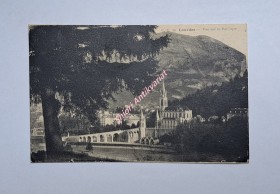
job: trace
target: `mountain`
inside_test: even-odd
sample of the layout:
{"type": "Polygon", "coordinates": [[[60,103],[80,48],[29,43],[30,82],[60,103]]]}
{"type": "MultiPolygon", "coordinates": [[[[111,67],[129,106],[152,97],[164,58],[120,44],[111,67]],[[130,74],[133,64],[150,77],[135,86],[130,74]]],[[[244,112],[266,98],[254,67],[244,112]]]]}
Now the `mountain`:
{"type": "MultiPolygon", "coordinates": [[[[180,99],[201,89],[213,85],[220,85],[225,82],[227,82],[237,75],[241,75],[246,69],[246,56],[242,53],[215,39],[207,36],[190,36],[169,32],[171,40],[167,47],[160,51],[156,58],[159,62],[158,71],[166,70],[168,75],[165,80],[165,85],[168,92],[168,96],[169,100],[180,99]]],[[[134,99],[132,95],[126,92],[115,95],[117,102],[111,104],[112,107],[118,106],[122,107],[130,102],[134,99]]],[[[149,106],[158,105],[159,99],[159,92],[160,86],[151,94],[145,98],[143,104],[149,106]]],[[[161,36],[166,35],[166,33],[160,33],[155,36],[161,36]]]]}
{"type": "MultiPolygon", "coordinates": [[[[232,78],[246,69],[246,58],[244,54],[213,38],[206,36],[190,36],[173,33],[169,33],[171,36],[171,41],[168,46],[161,51],[157,57],[161,68],[165,68],[170,73],[167,77],[167,89],[172,88],[171,91],[174,90],[172,97],[176,98],[176,96],[181,97],[194,92],[195,90],[203,88],[208,85],[219,85],[224,82],[228,82],[232,78]]],[[[165,34],[159,34],[160,36],[165,34]]]]}

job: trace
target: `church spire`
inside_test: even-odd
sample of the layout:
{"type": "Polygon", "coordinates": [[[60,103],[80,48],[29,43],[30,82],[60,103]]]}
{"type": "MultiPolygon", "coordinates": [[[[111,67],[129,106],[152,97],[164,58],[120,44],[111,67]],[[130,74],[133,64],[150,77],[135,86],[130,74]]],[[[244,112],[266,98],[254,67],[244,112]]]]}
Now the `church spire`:
{"type": "Polygon", "coordinates": [[[142,105],[140,111],[140,119],[143,119],[144,117],[142,109],[142,105]]]}
{"type": "Polygon", "coordinates": [[[167,94],[165,88],[164,80],[163,79],[162,90],[162,96],[166,96],[167,94]]]}
{"type": "Polygon", "coordinates": [[[160,109],[161,111],[165,110],[166,106],[167,108],[168,106],[167,91],[165,89],[165,85],[163,80],[162,87],[160,101],[160,109]]]}
{"type": "Polygon", "coordinates": [[[156,119],[159,120],[159,116],[158,109],[157,107],[156,114],[156,119]]]}
{"type": "Polygon", "coordinates": [[[158,109],[157,107],[156,114],[156,126],[155,124],[157,130],[158,127],[159,121],[160,120],[158,110],[158,109]]]}

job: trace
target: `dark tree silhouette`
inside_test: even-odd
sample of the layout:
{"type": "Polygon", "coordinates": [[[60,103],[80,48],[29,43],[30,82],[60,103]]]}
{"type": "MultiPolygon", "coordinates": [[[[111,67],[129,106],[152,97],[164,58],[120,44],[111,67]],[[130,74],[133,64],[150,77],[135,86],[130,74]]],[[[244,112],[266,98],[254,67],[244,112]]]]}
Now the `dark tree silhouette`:
{"type": "Polygon", "coordinates": [[[169,36],[155,38],[154,33],[156,26],[119,26],[115,27],[103,26],[30,26],[29,34],[30,76],[30,95],[32,103],[42,102],[45,129],[46,145],[47,154],[55,153],[62,151],[62,144],[59,127],[58,114],[61,108],[65,111],[73,111],[86,116],[93,124],[96,120],[96,110],[108,107],[107,99],[113,98],[112,93],[125,89],[129,90],[135,94],[139,93],[146,84],[151,82],[156,71],[156,62],[153,58],[162,48],[167,46],[169,40],[169,36]]]}
{"type": "Polygon", "coordinates": [[[187,106],[193,111],[193,115],[200,115],[207,118],[214,115],[220,116],[224,116],[232,108],[248,108],[248,73],[246,69],[242,76],[238,75],[228,82],[223,83],[221,86],[214,85],[214,86],[207,87],[201,90],[199,90],[195,93],[185,97],[183,99],[179,100],[170,101],[169,106],[187,106]]]}

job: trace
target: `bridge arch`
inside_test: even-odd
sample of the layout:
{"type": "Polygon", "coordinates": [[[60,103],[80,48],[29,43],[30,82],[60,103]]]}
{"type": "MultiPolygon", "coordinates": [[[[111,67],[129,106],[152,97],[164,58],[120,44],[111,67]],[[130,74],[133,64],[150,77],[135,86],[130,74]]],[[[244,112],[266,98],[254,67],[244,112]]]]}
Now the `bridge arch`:
{"type": "Polygon", "coordinates": [[[129,138],[129,132],[127,131],[125,131],[119,134],[119,142],[128,142],[129,138]]]}
{"type": "Polygon", "coordinates": [[[86,142],[86,137],[83,137],[83,142],[86,142]]]}
{"type": "Polygon", "coordinates": [[[92,142],[97,142],[97,137],[96,136],[92,136],[92,142]]]}
{"type": "Polygon", "coordinates": [[[145,144],[149,145],[147,144],[149,144],[149,139],[147,137],[145,140],[145,144]]]}
{"type": "Polygon", "coordinates": [[[107,142],[113,142],[112,135],[111,134],[107,134],[107,142]]]}
{"type": "Polygon", "coordinates": [[[144,137],[142,138],[141,138],[139,142],[140,144],[153,145],[159,143],[155,141],[157,140],[155,140],[151,137],[144,137]]]}
{"type": "Polygon", "coordinates": [[[113,136],[113,141],[115,142],[119,142],[120,140],[120,135],[118,133],[114,133],[113,136]]]}
{"type": "Polygon", "coordinates": [[[89,135],[87,138],[87,142],[91,142],[92,140],[92,139],[89,135]]]}
{"type": "Polygon", "coordinates": [[[100,135],[100,142],[105,142],[105,138],[104,135],[100,135]]]}

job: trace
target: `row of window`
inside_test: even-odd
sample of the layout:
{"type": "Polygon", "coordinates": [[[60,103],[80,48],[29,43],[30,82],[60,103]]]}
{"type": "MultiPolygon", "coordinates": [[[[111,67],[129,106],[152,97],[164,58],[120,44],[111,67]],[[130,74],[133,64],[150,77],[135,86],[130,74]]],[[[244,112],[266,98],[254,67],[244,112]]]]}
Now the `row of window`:
{"type": "Polygon", "coordinates": [[[247,113],[247,111],[230,111],[230,113],[247,113]]]}
{"type": "Polygon", "coordinates": [[[186,115],[186,118],[191,118],[191,115],[187,113],[188,114],[182,113],[174,113],[164,112],[163,115],[163,117],[170,118],[177,118],[181,117],[185,118],[186,115]]]}
{"type": "Polygon", "coordinates": [[[177,125],[177,121],[172,121],[166,120],[168,121],[163,121],[162,124],[165,125],[177,125]]]}

